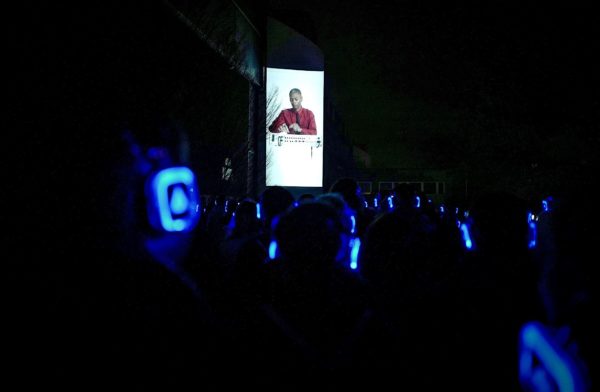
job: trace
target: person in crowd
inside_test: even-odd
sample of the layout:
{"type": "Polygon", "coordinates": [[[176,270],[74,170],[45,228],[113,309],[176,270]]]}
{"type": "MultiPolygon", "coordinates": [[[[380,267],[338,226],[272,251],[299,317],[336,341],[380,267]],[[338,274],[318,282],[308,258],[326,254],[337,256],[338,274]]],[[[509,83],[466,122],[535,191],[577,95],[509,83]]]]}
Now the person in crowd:
{"type": "Polygon", "coordinates": [[[348,177],[343,177],[336,180],[329,188],[329,192],[335,193],[339,193],[343,198],[347,204],[355,213],[357,227],[356,232],[357,236],[362,237],[365,232],[367,227],[374,217],[373,210],[365,208],[364,198],[358,183],[354,178],[348,177]]]}
{"type": "MultiPolygon", "coordinates": [[[[228,346],[202,288],[182,267],[191,247],[195,222],[193,200],[182,184],[172,184],[177,198],[177,213],[190,225],[186,231],[171,231],[155,221],[155,193],[166,189],[152,187],[154,176],[163,170],[184,167],[187,163],[180,154],[180,129],[173,121],[146,117],[117,123],[114,128],[100,129],[90,124],[89,134],[79,142],[76,150],[63,149],[64,159],[52,161],[53,172],[66,180],[63,187],[45,195],[48,202],[66,203],[68,209],[53,231],[46,234],[55,240],[46,250],[53,262],[45,266],[59,272],[47,276],[60,277],[43,297],[56,299],[47,309],[50,313],[44,323],[48,328],[38,334],[43,352],[52,353],[42,368],[53,373],[48,379],[49,383],[58,382],[62,385],[94,380],[125,385],[149,386],[158,383],[178,383],[188,381],[201,374],[208,383],[225,366],[219,351],[228,346]],[[72,172],[72,161],[78,161],[79,171],[72,172]],[[54,355],[61,353],[60,360],[54,355]]],[[[77,134],[79,127],[61,127],[64,135],[77,134]]],[[[159,207],[170,208],[171,203],[159,207]]]]}
{"type": "Polygon", "coordinates": [[[302,106],[303,96],[299,88],[292,88],[289,93],[289,98],[292,108],[282,110],[278,116],[269,127],[269,131],[275,133],[285,133],[294,134],[313,135],[317,135],[317,128],[314,113],[310,110],[302,106]]]}
{"type": "Polygon", "coordinates": [[[455,320],[458,304],[453,280],[457,273],[456,261],[452,252],[448,251],[440,236],[415,214],[406,214],[391,210],[378,216],[368,227],[360,253],[359,263],[360,273],[366,282],[374,314],[361,341],[361,368],[375,380],[383,385],[394,379],[401,378],[408,384],[418,385],[420,389],[436,389],[459,384],[458,380],[465,376],[453,366],[454,356],[461,349],[455,338],[455,320]],[[434,372],[437,377],[430,377],[434,372]]]}
{"type": "MultiPolygon", "coordinates": [[[[595,289],[598,279],[594,257],[589,256],[595,253],[596,227],[600,217],[595,206],[594,196],[585,189],[581,190],[575,187],[543,199],[539,212],[534,253],[541,270],[539,293],[544,305],[544,317],[534,320],[541,323],[564,355],[572,364],[572,373],[567,376],[575,381],[581,390],[594,390],[597,381],[594,377],[599,367],[597,344],[594,337],[599,328],[595,310],[597,306],[597,293],[595,289]]],[[[522,385],[526,391],[536,391],[532,386],[532,380],[522,378],[522,385]]],[[[546,368],[547,377],[557,383],[556,373],[552,377],[546,368]]]]}
{"type": "Polygon", "coordinates": [[[340,219],[340,213],[328,203],[316,201],[302,203],[282,214],[274,228],[273,237],[277,244],[277,252],[269,270],[270,295],[261,308],[265,319],[264,326],[260,329],[269,336],[270,361],[268,368],[294,381],[309,384],[321,380],[328,386],[343,385],[352,379],[351,374],[356,358],[355,341],[362,333],[362,328],[370,316],[362,281],[340,261],[347,243],[343,235],[346,230],[340,219]]]}
{"type": "Polygon", "coordinates": [[[463,351],[464,358],[481,358],[477,361],[470,360],[470,365],[481,380],[495,378],[507,390],[519,389],[517,351],[520,327],[526,322],[543,316],[543,307],[538,294],[538,286],[540,271],[533,258],[529,243],[528,206],[527,201],[512,193],[505,191],[488,191],[482,193],[472,201],[468,209],[468,216],[463,220],[464,232],[468,232],[471,242],[460,269],[458,279],[463,306],[460,309],[460,320],[462,327],[463,351]],[[485,363],[493,361],[496,365],[490,366],[485,363]],[[497,338],[488,339],[489,335],[497,338]]]}

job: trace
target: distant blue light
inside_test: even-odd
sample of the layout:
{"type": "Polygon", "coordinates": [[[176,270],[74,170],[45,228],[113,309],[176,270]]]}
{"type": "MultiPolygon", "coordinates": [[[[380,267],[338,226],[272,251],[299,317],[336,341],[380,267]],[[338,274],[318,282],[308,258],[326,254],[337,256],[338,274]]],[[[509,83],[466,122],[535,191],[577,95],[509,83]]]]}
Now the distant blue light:
{"type": "Polygon", "coordinates": [[[354,216],[355,215],[351,215],[350,217],[352,225],[351,228],[351,234],[353,234],[355,233],[356,225],[356,220],[354,216]]]}
{"type": "Polygon", "coordinates": [[[376,198],[375,197],[373,201],[374,203],[374,207],[377,208],[378,208],[378,199],[376,198]]]}
{"type": "Polygon", "coordinates": [[[444,214],[445,210],[445,207],[442,205],[440,205],[440,213],[443,214],[444,214]]]}
{"type": "Polygon", "coordinates": [[[542,200],[542,210],[545,212],[547,212],[551,210],[551,203],[553,199],[551,196],[550,196],[545,199],[542,200]]]}
{"type": "Polygon", "coordinates": [[[388,204],[390,209],[393,209],[394,208],[394,204],[393,201],[392,196],[388,196],[387,198],[388,204]]]}
{"type": "Polygon", "coordinates": [[[535,221],[536,217],[532,213],[528,213],[529,236],[528,245],[529,248],[532,249],[536,247],[537,237],[537,226],[535,221]]]}
{"type": "Polygon", "coordinates": [[[277,215],[272,219],[271,224],[271,228],[273,231],[278,224],[279,224],[280,217],[281,216],[277,215]]]}
{"type": "Polygon", "coordinates": [[[228,232],[231,233],[236,226],[236,223],[235,212],[233,212],[228,224],[228,232]]]}
{"type": "Polygon", "coordinates": [[[257,219],[261,220],[261,208],[260,203],[257,203],[256,206],[256,215],[257,219]]]}
{"type": "Polygon", "coordinates": [[[272,261],[273,260],[276,258],[277,254],[277,250],[278,246],[276,241],[274,240],[273,239],[270,243],[269,248],[269,257],[272,261]]]}
{"type": "Polygon", "coordinates": [[[421,200],[419,196],[417,196],[415,197],[416,201],[416,208],[420,208],[421,202],[421,200]]]}
{"type": "Polygon", "coordinates": [[[360,238],[355,238],[350,241],[351,246],[350,263],[350,267],[352,270],[356,270],[358,266],[358,257],[361,244],[360,238]]]}
{"type": "Polygon", "coordinates": [[[534,221],[529,223],[529,227],[530,235],[529,233],[530,239],[529,237],[528,247],[531,249],[536,247],[537,231],[536,225],[534,221]]]}
{"type": "Polygon", "coordinates": [[[462,232],[463,240],[466,248],[470,250],[471,250],[473,245],[472,242],[467,224],[463,223],[459,225],[462,232]]]}
{"type": "Polygon", "coordinates": [[[365,199],[364,204],[365,208],[368,208],[369,206],[367,201],[365,199]]]}

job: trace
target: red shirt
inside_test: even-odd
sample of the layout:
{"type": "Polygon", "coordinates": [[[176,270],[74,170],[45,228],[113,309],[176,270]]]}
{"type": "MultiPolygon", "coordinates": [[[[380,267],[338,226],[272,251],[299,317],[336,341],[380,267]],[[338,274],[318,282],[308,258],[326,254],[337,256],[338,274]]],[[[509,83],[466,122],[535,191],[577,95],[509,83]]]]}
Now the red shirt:
{"type": "MultiPolygon", "coordinates": [[[[288,127],[294,123],[298,123],[301,129],[300,134],[311,135],[316,135],[317,133],[315,118],[313,112],[305,108],[301,108],[297,113],[292,109],[286,109],[282,110],[278,117],[274,120],[269,129],[272,133],[279,133],[278,128],[285,123],[288,127]]],[[[292,130],[290,133],[295,134],[292,130]]]]}

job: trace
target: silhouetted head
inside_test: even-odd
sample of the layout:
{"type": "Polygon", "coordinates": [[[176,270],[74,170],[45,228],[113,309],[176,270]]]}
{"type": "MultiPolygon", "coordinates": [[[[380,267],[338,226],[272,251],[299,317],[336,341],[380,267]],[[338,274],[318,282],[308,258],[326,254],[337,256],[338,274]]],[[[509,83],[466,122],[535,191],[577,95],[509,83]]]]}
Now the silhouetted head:
{"type": "Polygon", "coordinates": [[[260,205],[261,219],[263,220],[265,229],[270,229],[273,218],[287,209],[294,204],[294,197],[288,190],[280,186],[270,186],[264,190],[260,197],[260,205]]]}
{"type": "Polygon", "coordinates": [[[315,195],[311,193],[302,193],[298,198],[298,202],[311,201],[315,199],[315,195]]]}
{"type": "Polygon", "coordinates": [[[364,207],[364,201],[362,195],[362,193],[357,181],[352,178],[346,177],[337,180],[334,184],[330,187],[329,192],[339,193],[350,207],[357,212],[363,211],[364,207]]]}
{"type": "Polygon", "coordinates": [[[305,202],[281,215],[274,229],[274,236],[277,241],[280,254],[283,263],[287,263],[291,268],[310,269],[324,269],[332,267],[334,262],[337,258],[341,248],[343,227],[338,214],[334,208],[323,203],[313,202],[305,202]]]}
{"type": "Polygon", "coordinates": [[[527,202],[513,194],[502,191],[495,191],[482,194],[476,199],[469,210],[469,218],[472,222],[472,236],[475,247],[481,251],[490,252],[502,251],[504,253],[517,250],[522,251],[527,249],[528,241],[527,202]]]}
{"type": "Polygon", "coordinates": [[[258,233],[260,226],[260,221],[257,216],[257,204],[254,200],[248,199],[243,199],[235,210],[230,222],[230,236],[234,237],[238,237],[254,233],[258,233]]]}
{"type": "Polygon", "coordinates": [[[175,122],[158,115],[152,116],[131,114],[131,119],[126,121],[112,119],[108,120],[100,115],[80,118],[82,125],[75,121],[59,130],[71,138],[74,144],[64,147],[61,159],[52,162],[54,175],[61,180],[54,193],[47,197],[56,199],[62,206],[61,217],[57,224],[63,226],[67,234],[61,241],[70,251],[100,258],[103,253],[117,254],[133,260],[147,258],[148,253],[161,262],[182,256],[186,248],[181,243],[197,221],[196,205],[199,201],[199,191],[192,185],[195,180],[189,169],[185,147],[185,131],[175,122]],[[181,167],[181,171],[163,171],[175,167],[181,167]],[[193,214],[194,224],[187,226],[190,222],[193,214]]]}
{"type": "Polygon", "coordinates": [[[344,233],[348,235],[355,234],[356,230],[356,218],[355,213],[348,205],[343,198],[339,193],[327,193],[321,195],[316,198],[316,201],[322,203],[326,204],[334,208],[338,215],[344,229],[344,233]]]}
{"type": "Polygon", "coordinates": [[[436,260],[440,245],[435,242],[425,223],[421,220],[392,212],[388,212],[380,216],[372,222],[367,231],[362,251],[361,264],[362,274],[376,285],[400,287],[418,284],[418,281],[424,281],[442,264],[436,260]]]}

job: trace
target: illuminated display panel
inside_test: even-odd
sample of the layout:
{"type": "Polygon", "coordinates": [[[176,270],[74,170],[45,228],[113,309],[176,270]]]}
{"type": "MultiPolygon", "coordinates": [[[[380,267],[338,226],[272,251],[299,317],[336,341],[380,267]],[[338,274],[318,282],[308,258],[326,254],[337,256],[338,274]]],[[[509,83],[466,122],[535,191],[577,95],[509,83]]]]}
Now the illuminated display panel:
{"type": "Polygon", "coordinates": [[[323,154],[324,150],[323,105],[324,71],[309,71],[271,68],[267,68],[267,103],[266,156],[266,185],[271,187],[275,185],[297,187],[321,187],[323,182],[323,154]],[[297,131],[292,128],[297,119],[295,111],[290,100],[290,91],[293,97],[301,96],[300,125],[301,131],[297,131]],[[281,131],[276,125],[286,123],[285,130],[281,131]],[[300,90],[299,95],[295,89],[300,90]]]}

